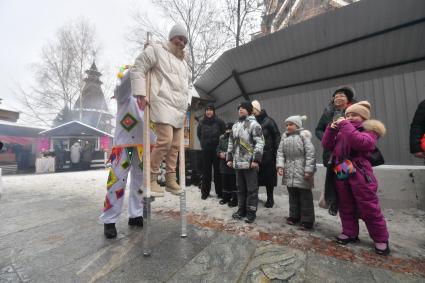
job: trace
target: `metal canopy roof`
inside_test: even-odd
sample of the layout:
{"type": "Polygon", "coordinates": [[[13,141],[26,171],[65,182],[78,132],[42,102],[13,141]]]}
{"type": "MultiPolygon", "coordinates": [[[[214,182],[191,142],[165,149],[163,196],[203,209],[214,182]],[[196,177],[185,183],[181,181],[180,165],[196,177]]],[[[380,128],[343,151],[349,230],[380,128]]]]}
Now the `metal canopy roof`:
{"type": "Polygon", "coordinates": [[[43,136],[50,136],[48,137],[57,136],[99,136],[97,137],[104,136],[114,137],[110,134],[105,132],[91,126],[83,123],[79,121],[72,121],[67,123],[66,123],[51,129],[40,132],[39,134],[43,136]]]}
{"type": "Polygon", "coordinates": [[[363,0],[354,4],[332,11],[258,39],[239,47],[226,51],[195,83],[198,92],[215,97],[217,109],[232,101],[261,93],[333,79],[425,60],[425,0],[363,0]]]}

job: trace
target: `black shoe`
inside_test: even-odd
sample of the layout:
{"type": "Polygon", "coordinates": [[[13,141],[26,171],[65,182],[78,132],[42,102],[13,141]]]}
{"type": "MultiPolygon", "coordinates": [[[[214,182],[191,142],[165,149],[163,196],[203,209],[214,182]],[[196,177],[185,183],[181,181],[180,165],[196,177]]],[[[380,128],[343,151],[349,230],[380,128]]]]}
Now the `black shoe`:
{"type": "Polygon", "coordinates": [[[143,217],[141,216],[133,218],[129,218],[128,223],[128,225],[133,226],[143,227],[143,217]]]}
{"type": "Polygon", "coordinates": [[[286,223],[289,225],[296,225],[299,221],[300,220],[292,217],[289,217],[286,219],[286,223]]]}
{"type": "Polygon", "coordinates": [[[300,229],[303,230],[311,230],[313,227],[313,223],[307,222],[302,222],[300,226],[300,229]]]}
{"type": "Polygon", "coordinates": [[[389,244],[387,241],[386,245],[387,243],[387,246],[385,250],[378,249],[375,245],[375,252],[376,254],[385,256],[390,254],[390,251],[389,244]]]}
{"type": "Polygon", "coordinates": [[[247,223],[253,223],[255,221],[256,217],[256,212],[254,211],[249,211],[247,214],[245,221],[247,223]]]}
{"type": "Polygon", "coordinates": [[[342,245],[346,245],[350,243],[356,243],[360,241],[358,237],[350,237],[345,239],[338,236],[337,238],[336,236],[336,241],[337,243],[342,245]]]}
{"type": "Polygon", "coordinates": [[[246,215],[246,211],[242,210],[243,209],[238,209],[238,212],[237,210],[234,214],[233,212],[232,218],[238,220],[242,220],[246,215]]]}
{"type": "Polygon", "coordinates": [[[112,239],[117,237],[117,231],[115,225],[115,223],[111,223],[109,224],[104,224],[104,234],[107,239],[112,239]]]}
{"type": "Polygon", "coordinates": [[[337,205],[333,204],[331,204],[328,210],[328,213],[333,216],[336,216],[338,213],[338,209],[337,205]]]}
{"type": "Polygon", "coordinates": [[[238,202],[237,199],[233,199],[229,201],[228,204],[229,207],[234,207],[238,206],[238,202]]]}
{"type": "Polygon", "coordinates": [[[206,200],[209,196],[209,195],[202,194],[201,197],[202,200],[206,200]]]}
{"type": "Polygon", "coordinates": [[[218,202],[220,203],[218,204],[223,205],[229,202],[229,200],[225,199],[223,199],[218,202]]]}
{"type": "Polygon", "coordinates": [[[267,208],[272,208],[274,205],[274,200],[272,199],[267,199],[267,200],[264,206],[267,208]]]}

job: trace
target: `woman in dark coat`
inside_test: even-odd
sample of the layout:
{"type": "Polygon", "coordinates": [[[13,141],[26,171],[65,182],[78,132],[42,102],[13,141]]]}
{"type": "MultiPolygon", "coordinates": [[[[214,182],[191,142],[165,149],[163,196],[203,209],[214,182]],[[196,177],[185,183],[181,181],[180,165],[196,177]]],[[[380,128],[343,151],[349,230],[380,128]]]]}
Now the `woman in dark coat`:
{"type": "Polygon", "coordinates": [[[258,185],[266,187],[267,196],[267,200],[265,204],[265,207],[269,208],[273,207],[274,203],[273,192],[274,188],[277,184],[276,159],[276,154],[279,146],[281,135],[277,125],[273,119],[267,115],[266,111],[261,109],[260,103],[256,100],[252,101],[253,109],[253,113],[257,121],[261,126],[263,131],[263,135],[265,140],[265,145],[263,151],[263,156],[261,164],[260,162],[259,172],[258,185]]]}
{"type": "MultiPolygon", "coordinates": [[[[325,109],[321,117],[315,130],[315,135],[321,142],[327,126],[332,122],[340,117],[344,117],[344,115],[346,108],[355,102],[354,99],[355,92],[353,88],[349,86],[340,87],[334,91],[331,102],[325,109]]],[[[332,166],[329,162],[331,155],[331,151],[324,149],[323,152],[323,165],[327,168],[326,172],[325,185],[325,192],[324,194],[326,203],[329,207],[329,213],[336,216],[338,208],[338,199],[335,185],[334,174],[332,166]]]]}
{"type": "Polygon", "coordinates": [[[410,127],[410,151],[415,157],[420,158],[425,158],[425,149],[421,145],[421,141],[424,137],[425,131],[425,100],[423,100],[418,106],[411,124],[410,127]]]}
{"type": "Polygon", "coordinates": [[[213,166],[214,169],[214,181],[215,191],[218,197],[222,198],[221,176],[220,175],[219,165],[220,161],[217,155],[216,150],[219,143],[219,138],[225,131],[225,123],[215,115],[215,109],[213,105],[208,105],[205,111],[204,118],[199,123],[197,129],[197,135],[201,145],[202,151],[203,169],[203,173],[201,191],[201,198],[205,200],[210,195],[212,174],[211,171],[213,166]]]}

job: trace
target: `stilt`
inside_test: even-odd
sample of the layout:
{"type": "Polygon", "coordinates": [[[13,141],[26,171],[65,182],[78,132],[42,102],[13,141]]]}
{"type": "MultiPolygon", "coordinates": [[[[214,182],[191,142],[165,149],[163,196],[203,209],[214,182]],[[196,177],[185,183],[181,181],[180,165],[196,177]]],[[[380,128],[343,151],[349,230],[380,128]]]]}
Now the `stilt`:
{"type": "MultiPolygon", "coordinates": [[[[151,256],[150,241],[151,207],[150,184],[150,170],[151,172],[150,161],[150,108],[149,104],[146,104],[144,111],[143,143],[143,171],[144,175],[143,204],[143,220],[144,224],[143,235],[143,240],[142,247],[144,256],[151,256]]],[[[149,102],[150,101],[151,87],[151,74],[149,71],[146,77],[146,96],[149,102]]],[[[150,42],[151,33],[147,31],[147,42],[146,47],[150,42]]]]}
{"type": "Polygon", "coordinates": [[[183,128],[183,132],[181,135],[180,143],[179,162],[179,177],[180,185],[183,191],[183,192],[180,196],[180,200],[181,230],[181,237],[187,237],[187,217],[186,196],[186,190],[185,163],[185,155],[184,134],[184,126],[183,128]]]}

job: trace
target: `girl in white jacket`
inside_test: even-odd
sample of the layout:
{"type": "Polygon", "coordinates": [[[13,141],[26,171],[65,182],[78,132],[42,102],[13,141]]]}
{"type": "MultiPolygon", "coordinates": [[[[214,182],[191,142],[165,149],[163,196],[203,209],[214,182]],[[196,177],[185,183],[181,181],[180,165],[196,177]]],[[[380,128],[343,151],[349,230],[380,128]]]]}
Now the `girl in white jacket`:
{"type": "Polygon", "coordinates": [[[306,119],[306,116],[290,116],[285,120],[286,130],[282,136],[277,154],[276,165],[278,174],[283,177],[283,184],[287,186],[289,197],[289,216],[286,224],[293,225],[301,221],[301,229],[312,229],[315,219],[312,190],[314,173],[316,169],[315,150],[311,140],[311,133],[307,130],[303,129],[302,121],[306,119]]]}

